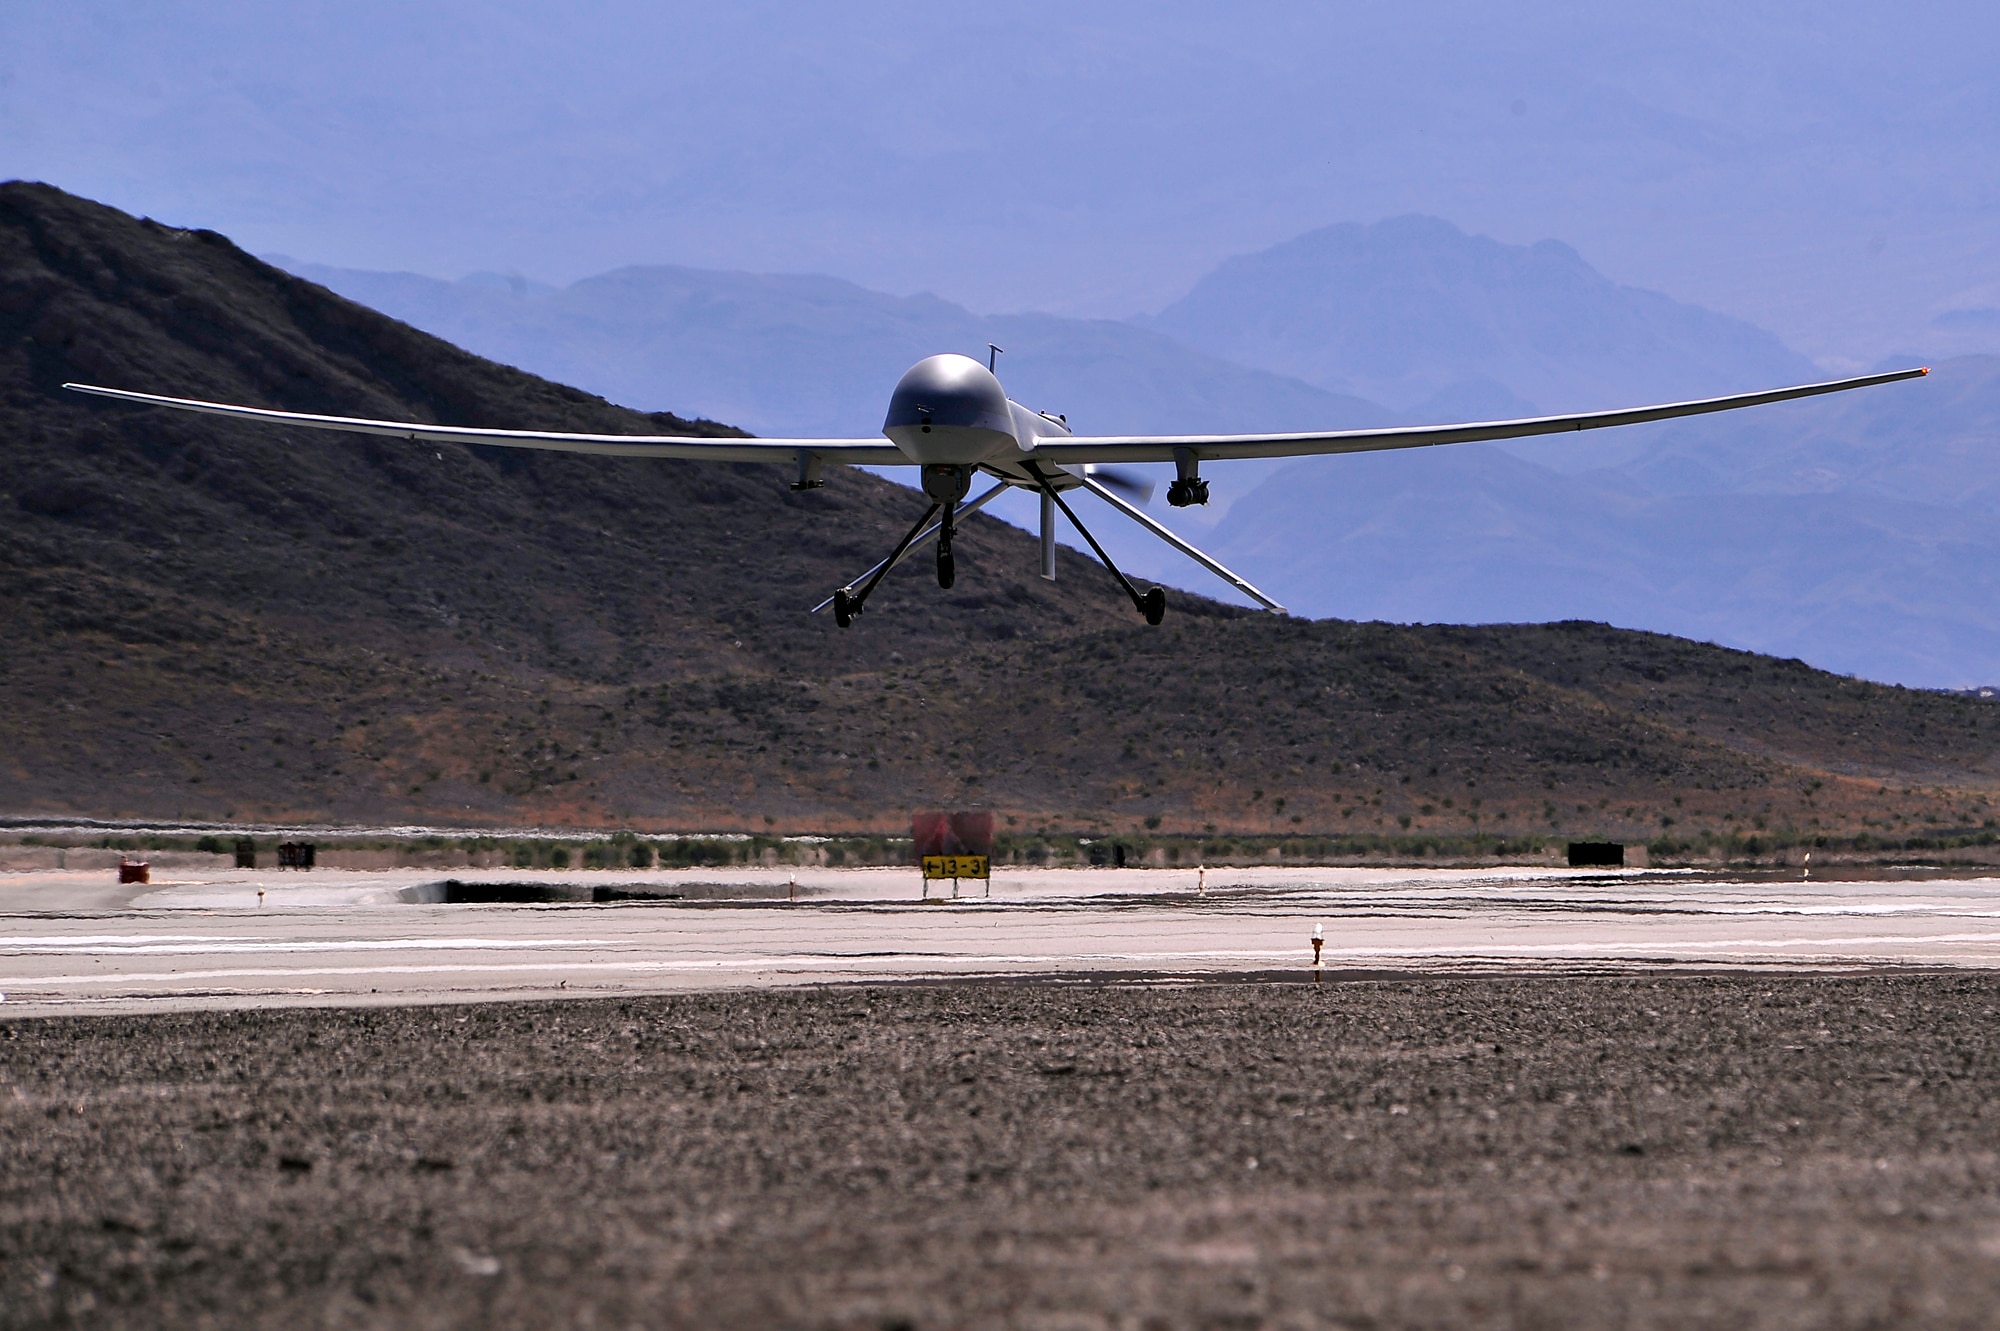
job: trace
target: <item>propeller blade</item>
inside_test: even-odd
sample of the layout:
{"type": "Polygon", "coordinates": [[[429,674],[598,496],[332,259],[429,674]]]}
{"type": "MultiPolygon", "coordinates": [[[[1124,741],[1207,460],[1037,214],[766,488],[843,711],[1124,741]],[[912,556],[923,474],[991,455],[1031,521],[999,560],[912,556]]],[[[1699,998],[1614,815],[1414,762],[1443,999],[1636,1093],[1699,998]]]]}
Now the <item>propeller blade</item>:
{"type": "Polygon", "coordinates": [[[1111,489],[1122,493],[1142,505],[1150,502],[1156,487],[1154,480],[1147,474],[1100,464],[1087,464],[1084,468],[1085,475],[1111,489]]]}

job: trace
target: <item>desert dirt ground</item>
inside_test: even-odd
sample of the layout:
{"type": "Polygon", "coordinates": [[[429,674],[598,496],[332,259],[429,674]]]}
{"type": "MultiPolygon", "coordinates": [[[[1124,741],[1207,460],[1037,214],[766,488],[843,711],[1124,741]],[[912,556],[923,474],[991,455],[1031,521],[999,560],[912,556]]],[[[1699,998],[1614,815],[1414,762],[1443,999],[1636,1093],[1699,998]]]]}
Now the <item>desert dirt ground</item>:
{"type": "Polygon", "coordinates": [[[2000,976],[1987,969],[1834,975],[1763,972],[1372,978],[1254,983],[994,981],[832,985],[560,1001],[199,1011],[15,1019],[0,1029],[0,1322],[8,1326],[511,1327],[1988,1327],[2000,1302],[2000,976]]]}

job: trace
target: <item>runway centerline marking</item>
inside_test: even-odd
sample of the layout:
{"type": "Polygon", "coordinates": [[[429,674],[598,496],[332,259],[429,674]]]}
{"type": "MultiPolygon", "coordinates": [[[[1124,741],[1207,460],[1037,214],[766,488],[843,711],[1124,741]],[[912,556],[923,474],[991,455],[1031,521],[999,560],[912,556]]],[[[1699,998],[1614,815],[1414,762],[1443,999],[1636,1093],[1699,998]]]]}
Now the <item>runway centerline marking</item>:
{"type": "MultiPolygon", "coordinates": [[[[889,966],[899,962],[990,966],[1111,964],[1140,967],[1207,962],[1285,962],[1289,968],[1307,969],[1300,948],[1212,949],[1165,951],[988,954],[973,952],[947,952],[738,954],[668,960],[640,958],[594,961],[562,957],[540,962],[517,962],[211,969],[161,972],[112,972],[98,975],[30,976],[0,979],[0,988],[30,993],[39,987],[59,987],[319,976],[358,976],[590,972],[677,972],[842,969],[889,966]]],[[[1612,953],[1657,956],[1708,956],[1718,951],[1896,945],[1904,947],[2000,941],[2000,933],[1885,935],[1841,938],[1611,941],[1567,944],[1481,944],[1456,946],[1329,948],[1325,955],[1352,958],[1485,958],[1565,955],[1581,959],[1612,953]]]]}

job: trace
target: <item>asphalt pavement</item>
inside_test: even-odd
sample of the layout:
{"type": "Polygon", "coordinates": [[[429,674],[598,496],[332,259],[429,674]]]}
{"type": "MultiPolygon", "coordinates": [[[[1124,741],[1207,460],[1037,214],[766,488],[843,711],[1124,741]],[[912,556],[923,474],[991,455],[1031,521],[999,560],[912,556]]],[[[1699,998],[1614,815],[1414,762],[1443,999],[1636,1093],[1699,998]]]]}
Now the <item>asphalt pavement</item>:
{"type": "Polygon", "coordinates": [[[962,977],[1144,977],[1201,979],[1311,973],[1316,929],[1326,975],[1373,971],[1564,970],[1652,966],[1832,969],[2000,966],[2000,878],[1749,879],[1650,871],[1271,869],[1218,870],[1011,870],[983,884],[932,884],[930,901],[909,870],[698,870],[639,873],[537,872],[221,873],[119,888],[102,871],[0,875],[0,1013],[11,1015],[309,1004],[399,1004],[962,977]],[[656,899],[517,905],[436,905],[444,879],[582,895],[606,886],[656,899]]]}

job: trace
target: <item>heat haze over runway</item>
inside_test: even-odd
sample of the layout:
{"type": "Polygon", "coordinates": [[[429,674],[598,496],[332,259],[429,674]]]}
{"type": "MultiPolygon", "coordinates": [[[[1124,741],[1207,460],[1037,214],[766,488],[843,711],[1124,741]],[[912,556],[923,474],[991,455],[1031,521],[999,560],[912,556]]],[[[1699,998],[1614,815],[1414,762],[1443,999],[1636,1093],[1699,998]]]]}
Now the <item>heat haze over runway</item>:
{"type": "Polygon", "coordinates": [[[790,870],[613,873],[461,872],[464,882],[719,894],[766,893],[767,897],[536,905],[413,904],[405,898],[435,896],[446,875],[433,871],[292,874],[225,873],[118,890],[99,873],[10,873],[0,884],[0,986],[8,1015],[300,1004],[443,1002],[894,980],[989,977],[1214,978],[1260,973],[1309,974],[1313,925],[1323,923],[1328,977],[1359,971],[1563,970],[1661,965],[1831,968],[2000,966],[2000,878],[1736,879],[1668,872],[1589,874],[1535,870],[1268,869],[1207,870],[1199,892],[1194,870],[1009,870],[996,877],[992,895],[924,904],[913,870],[798,871],[799,901],[787,901],[790,870]]]}

